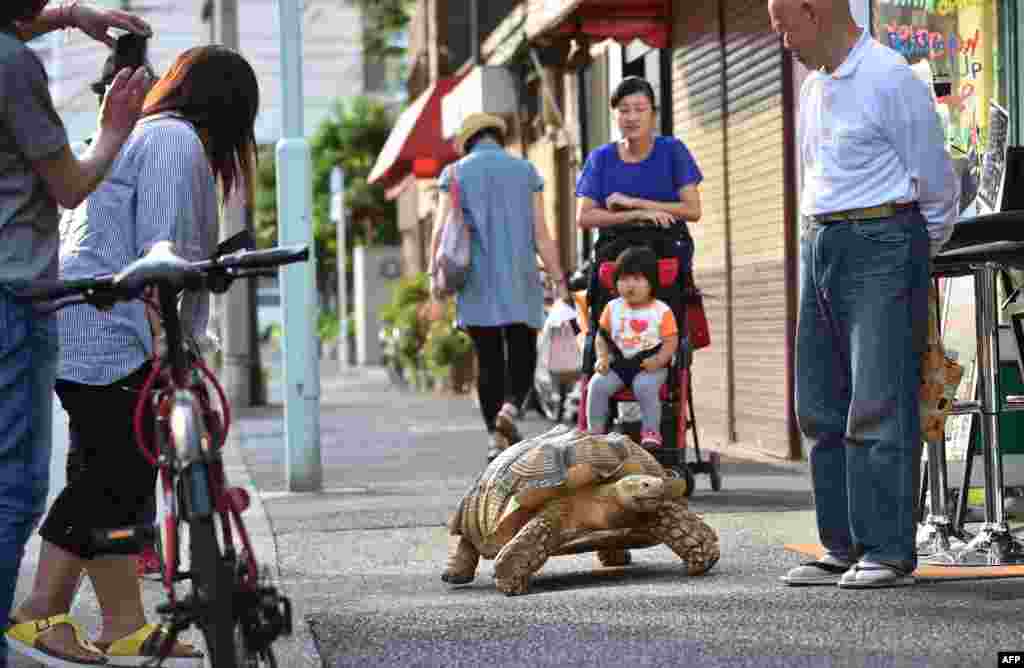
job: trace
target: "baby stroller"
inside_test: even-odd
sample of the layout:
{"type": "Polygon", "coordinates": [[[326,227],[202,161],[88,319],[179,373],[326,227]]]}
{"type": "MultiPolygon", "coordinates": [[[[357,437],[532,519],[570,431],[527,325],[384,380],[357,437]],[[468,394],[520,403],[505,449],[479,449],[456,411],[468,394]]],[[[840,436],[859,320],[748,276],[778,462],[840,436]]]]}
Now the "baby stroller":
{"type": "MultiPolygon", "coordinates": [[[[704,460],[701,455],[693,407],[693,391],[690,372],[693,350],[706,346],[710,341],[700,293],[693,283],[692,272],[686,271],[682,276],[676,251],[679,235],[677,230],[635,225],[616,227],[617,234],[610,240],[597,242],[588,270],[573,281],[577,286],[586,280],[587,312],[580,320],[585,330],[581,368],[583,393],[579,411],[578,426],[585,431],[588,427],[586,412],[586,390],[596,362],[595,340],[598,329],[591,323],[597,323],[605,306],[615,295],[615,258],[628,247],[646,245],[658,256],[659,285],[655,287],[655,296],[671,307],[681,330],[680,347],[669,366],[668,379],[661,389],[662,413],[660,429],[663,446],[650,451],[672,476],[684,478],[688,484],[688,495],[693,492],[696,474],[708,474],[711,490],[719,491],[722,485],[718,454],[713,452],[704,460]],[[687,462],[687,430],[692,432],[695,460],[687,462]]],[[[631,389],[626,388],[613,395],[608,417],[615,425],[606,425],[605,431],[619,431],[639,442],[640,421],[638,415],[623,417],[622,404],[636,401],[631,389]]]]}

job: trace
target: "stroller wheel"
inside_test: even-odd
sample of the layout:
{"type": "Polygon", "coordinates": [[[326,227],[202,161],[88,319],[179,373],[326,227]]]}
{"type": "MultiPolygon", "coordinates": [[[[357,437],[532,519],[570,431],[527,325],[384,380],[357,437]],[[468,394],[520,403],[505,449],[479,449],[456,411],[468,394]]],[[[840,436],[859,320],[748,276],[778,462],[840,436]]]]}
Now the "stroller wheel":
{"type": "Polygon", "coordinates": [[[709,482],[713,491],[720,491],[722,487],[722,480],[720,470],[720,458],[717,452],[712,452],[709,456],[709,482]]]}

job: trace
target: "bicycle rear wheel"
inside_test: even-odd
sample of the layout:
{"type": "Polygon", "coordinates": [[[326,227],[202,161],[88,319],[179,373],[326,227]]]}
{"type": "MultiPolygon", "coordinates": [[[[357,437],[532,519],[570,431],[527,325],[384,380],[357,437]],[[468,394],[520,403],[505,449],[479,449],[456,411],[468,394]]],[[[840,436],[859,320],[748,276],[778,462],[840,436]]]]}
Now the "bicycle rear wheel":
{"type": "Polygon", "coordinates": [[[242,668],[237,659],[235,627],[236,623],[233,605],[235,571],[225,561],[218,542],[215,521],[210,517],[191,520],[189,528],[190,534],[191,574],[193,593],[199,612],[199,623],[209,664],[213,668],[242,668]]]}

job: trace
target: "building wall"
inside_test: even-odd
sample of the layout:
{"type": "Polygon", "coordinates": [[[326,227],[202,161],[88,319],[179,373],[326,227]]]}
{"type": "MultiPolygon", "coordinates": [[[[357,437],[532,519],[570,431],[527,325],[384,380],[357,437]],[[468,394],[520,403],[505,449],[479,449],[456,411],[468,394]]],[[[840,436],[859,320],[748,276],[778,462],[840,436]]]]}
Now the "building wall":
{"type": "Polygon", "coordinates": [[[691,227],[696,247],[694,268],[697,284],[707,295],[705,303],[713,345],[696,353],[693,368],[695,413],[703,435],[714,443],[736,442],[783,457],[791,455],[792,445],[787,358],[788,291],[786,281],[786,250],[785,199],[783,74],[782,55],[778,37],[771,32],[766,9],[760,0],[711,0],[676,18],[673,60],[673,132],[688,145],[706,178],[701,186],[703,217],[691,227]]]}
{"type": "Polygon", "coordinates": [[[397,212],[400,235],[400,250],[402,271],[403,275],[410,275],[425,270],[421,260],[420,247],[420,231],[418,214],[419,204],[418,189],[411,183],[405,187],[397,198],[397,212]]]}
{"type": "Polygon", "coordinates": [[[557,150],[553,143],[544,138],[529,145],[527,149],[527,157],[539,171],[545,183],[544,212],[549,233],[553,239],[558,239],[560,235],[560,200],[562,195],[559,191],[558,184],[558,171],[557,150]]]}
{"type": "Polygon", "coordinates": [[[726,145],[728,172],[727,214],[730,228],[732,300],[732,363],[734,426],[736,440],[784,456],[790,451],[786,355],[787,290],[785,284],[785,194],[786,180],[783,167],[784,109],[782,94],[782,51],[779,38],[771,30],[763,0],[730,0],[726,6],[724,50],[726,55],[726,145]]]}
{"type": "Polygon", "coordinates": [[[720,30],[718,0],[711,0],[678,17],[673,29],[675,37],[672,68],[673,76],[673,133],[687,145],[705,176],[701,185],[702,219],[689,227],[695,243],[694,272],[697,283],[707,296],[704,303],[712,341],[711,346],[696,353],[692,368],[694,389],[695,413],[702,432],[713,441],[726,442],[733,440],[731,399],[730,326],[726,189],[727,175],[725,160],[724,106],[722,86],[724,75],[720,30]]]}

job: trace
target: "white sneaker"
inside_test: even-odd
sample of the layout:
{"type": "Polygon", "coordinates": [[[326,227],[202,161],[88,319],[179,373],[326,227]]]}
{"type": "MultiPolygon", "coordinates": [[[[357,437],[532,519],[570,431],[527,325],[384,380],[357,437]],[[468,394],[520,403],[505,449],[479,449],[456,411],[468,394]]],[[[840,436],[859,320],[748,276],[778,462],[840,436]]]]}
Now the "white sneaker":
{"type": "Polygon", "coordinates": [[[781,581],[791,586],[835,585],[840,582],[841,577],[851,569],[852,563],[842,561],[830,556],[826,556],[817,561],[807,562],[790,570],[784,575],[780,577],[781,581]]]}
{"type": "Polygon", "coordinates": [[[867,589],[911,586],[915,584],[916,580],[912,574],[885,564],[862,560],[841,577],[838,584],[839,588],[852,589],[867,589]]]}

